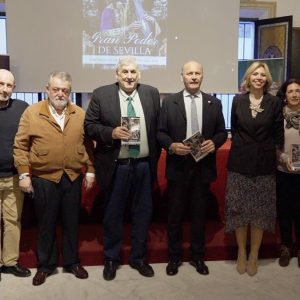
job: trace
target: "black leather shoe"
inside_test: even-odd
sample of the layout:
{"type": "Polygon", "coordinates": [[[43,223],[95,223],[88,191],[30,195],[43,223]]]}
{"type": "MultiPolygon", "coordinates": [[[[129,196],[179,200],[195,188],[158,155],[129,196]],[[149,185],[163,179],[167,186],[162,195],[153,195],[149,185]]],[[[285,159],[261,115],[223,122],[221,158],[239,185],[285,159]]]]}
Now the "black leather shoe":
{"type": "Polygon", "coordinates": [[[1,272],[7,274],[12,274],[18,277],[27,277],[31,276],[31,271],[28,269],[22,266],[18,263],[16,265],[12,266],[2,266],[1,272]]]}
{"type": "Polygon", "coordinates": [[[116,277],[116,273],[118,266],[119,265],[115,262],[107,260],[108,261],[105,261],[103,273],[103,278],[108,281],[112,280],[116,277]]]}
{"type": "Polygon", "coordinates": [[[143,261],[138,261],[136,262],[132,262],[131,261],[130,266],[138,271],[142,276],[149,277],[153,277],[154,275],[154,271],[152,267],[150,265],[143,261]]]}
{"type": "Polygon", "coordinates": [[[166,271],[167,275],[172,276],[177,274],[178,272],[178,268],[181,264],[181,262],[180,261],[170,260],[167,265],[166,267],[166,271]]]}
{"type": "Polygon", "coordinates": [[[291,258],[291,250],[285,246],[283,244],[280,248],[280,251],[279,264],[281,267],[285,267],[289,265],[291,258]]]}
{"type": "Polygon", "coordinates": [[[195,267],[197,272],[203,275],[208,275],[209,273],[208,267],[205,265],[204,261],[200,260],[194,260],[190,261],[190,264],[195,267]]]}

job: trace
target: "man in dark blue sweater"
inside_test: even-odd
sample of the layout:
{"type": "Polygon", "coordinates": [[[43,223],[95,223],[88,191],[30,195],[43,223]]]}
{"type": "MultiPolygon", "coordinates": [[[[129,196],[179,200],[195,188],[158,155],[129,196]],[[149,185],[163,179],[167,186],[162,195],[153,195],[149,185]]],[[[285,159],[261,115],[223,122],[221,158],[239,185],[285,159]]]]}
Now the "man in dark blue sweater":
{"type": "Polygon", "coordinates": [[[31,271],[22,266],[18,263],[19,255],[19,248],[21,225],[20,225],[23,203],[23,193],[20,191],[18,182],[19,180],[13,161],[13,146],[15,135],[18,129],[19,121],[22,114],[28,105],[26,102],[18,100],[12,100],[11,96],[15,86],[15,81],[12,73],[4,69],[0,69],[0,144],[1,142],[0,151],[0,232],[1,230],[1,217],[4,225],[2,238],[0,237],[0,281],[1,279],[1,273],[8,273],[20,277],[26,277],[31,275],[31,271]]]}

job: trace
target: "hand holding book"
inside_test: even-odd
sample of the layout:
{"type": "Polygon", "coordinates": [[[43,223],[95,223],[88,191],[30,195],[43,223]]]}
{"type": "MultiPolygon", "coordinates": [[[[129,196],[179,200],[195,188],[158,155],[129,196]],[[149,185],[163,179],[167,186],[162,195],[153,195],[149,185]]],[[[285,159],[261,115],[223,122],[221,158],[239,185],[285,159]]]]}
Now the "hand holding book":
{"type": "Polygon", "coordinates": [[[183,156],[191,153],[191,151],[190,147],[185,145],[182,143],[172,143],[169,148],[169,154],[175,154],[181,156],[183,156]]]}
{"type": "Polygon", "coordinates": [[[205,140],[204,138],[199,131],[198,131],[190,137],[186,139],[183,141],[184,145],[189,146],[191,151],[191,154],[195,160],[197,162],[212,152],[215,151],[215,146],[212,140],[205,140]]]}
{"type": "Polygon", "coordinates": [[[290,161],[289,159],[290,169],[293,171],[300,171],[300,144],[291,144],[290,149],[290,161]]]}
{"type": "Polygon", "coordinates": [[[210,153],[215,151],[215,145],[213,141],[211,140],[204,140],[201,145],[201,149],[202,153],[210,153]]]}
{"type": "Polygon", "coordinates": [[[121,126],[117,126],[119,127],[115,127],[112,132],[112,138],[115,139],[128,140],[131,136],[131,135],[127,127],[121,126]]]}
{"type": "Polygon", "coordinates": [[[130,136],[126,139],[122,139],[121,143],[123,144],[121,145],[139,145],[140,143],[140,118],[138,117],[122,117],[121,120],[121,124],[123,128],[127,128],[129,135],[130,136]]]}

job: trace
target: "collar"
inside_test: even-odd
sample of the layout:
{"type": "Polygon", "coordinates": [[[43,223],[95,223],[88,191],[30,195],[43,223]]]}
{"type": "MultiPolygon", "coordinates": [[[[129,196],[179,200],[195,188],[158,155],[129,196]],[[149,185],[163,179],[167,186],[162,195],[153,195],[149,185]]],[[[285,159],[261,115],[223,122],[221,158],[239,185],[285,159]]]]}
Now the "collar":
{"type": "MultiPolygon", "coordinates": [[[[41,106],[41,108],[39,113],[48,117],[50,117],[50,109],[49,104],[50,104],[48,100],[43,100],[41,106]]],[[[71,104],[70,101],[69,101],[65,109],[67,114],[71,114],[75,112],[75,109],[76,111],[75,105],[71,104]]]]}
{"type": "Polygon", "coordinates": [[[61,114],[58,114],[56,110],[52,104],[51,104],[49,100],[48,103],[49,109],[52,114],[56,116],[61,117],[65,116],[67,109],[68,105],[64,108],[61,114]]]}
{"type": "Polygon", "coordinates": [[[184,98],[187,97],[195,96],[193,97],[197,98],[200,97],[201,93],[200,89],[197,93],[196,93],[192,95],[193,94],[191,94],[185,89],[184,88],[183,94],[184,98]]]}
{"type": "Polygon", "coordinates": [[[119,89],[119,93],[121,97],[124,102],[127,101],[128,96],[129,97],[131,97],[134,102],[134,98],[137,92],[136,88],[130,95],[129,95],[125,93],[122,89],[119,89]]]}
{"type": "MultiPolygon", "coordinates": [[[[1,106],[0,105],[0,110],[3,109],[5,109],[9,107],[11,99],[8,99],[6,102],[5,100],[6,104],[7,105],[1,106]]],[[[4,101],[0,101],[2,102],[0,103],[4,102],[4,101]]]]}

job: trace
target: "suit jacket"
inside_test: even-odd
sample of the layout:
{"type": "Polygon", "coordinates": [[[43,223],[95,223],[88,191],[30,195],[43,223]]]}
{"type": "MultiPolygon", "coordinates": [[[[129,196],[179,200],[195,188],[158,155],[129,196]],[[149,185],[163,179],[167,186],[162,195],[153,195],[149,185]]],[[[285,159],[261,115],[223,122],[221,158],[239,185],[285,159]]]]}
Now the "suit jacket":
{"type": "Polygon", "coordinates": [[[65,172],[72,181],[76,179],[82,172],[82,167],[87,167],[88,172],[94,172],[94,168],[91,159],[92,143],[85,138],[83,126],[85,111],[76,105],[68,103],[65,118],[65,126],[63,132],[49,111],[48,100],[44,100],[30,106],[25,110],[21,118],[18,131],[15,138],[14,147],[14,161],[19,174],[32,172],[33,175],[58,183],[65,172]]]}
{"type": "MultiPolygon", "coordinates": [[[[112,139],[112,132],[114,128],[121,125],[121,112],[119,94],[119,87],[118,83],[109,85],[98,88],[93,91],[91,102],[87,110],[84,125],[86,134],[97,142],[94,154],[95,164],[98,180],[102,188],[108,188],[113,176],[116,165],[116,161],[120,151],[121,141],[112,139]]],[[[157,89],[148,85],[138,84],[137,89],[144,113],[148,140],[149,152],[151,172],[153,180],[156,178],[157,168],[157,164],[160,152],[156,138],[157,126],[160,109],[160,97],[157,89]]]]}
{"type": "Polygon", "coordinates": [[[228,161],[228,170],[251,176],[268,175],[275,173],[276,167],[276,148],[282,149],[284,139],[284,134],[282,106],[281,101],[276,97],[268,93],[264,94],[261,104],[262,112],[257,114],[256,118],[252,118],[251,114],[250,105],[249,93],[235,96],[232,103],[231,122],[232,144],[228,161]]]}
{"type": "MultiPolygon", "coordinates": [[[[160,115],[158,132],[157,137],[160,145],[168,151],[170,145],[174,142],[182,142],[186,137],[186,129],[187,123],[186,114],[183,96],[183,91],[180,92],[167,97],[163,100],[161,113],[160,115]]],[[[214,143],[217,150],[227,139],[227,133],[225,129],[225,124],[222,109],[221,101],[214,97],[202,92],[203,100],[202,133],[205,139],[211,139],[214,143]]],[[[175,181],[181,181],[184,177],[185,172],[184,172],[187,159],[190,159],[190,155],[180,156],[168,153],[167,156],[166,175],[167,179],[175,181]]],[[[216,151],[215,151],[196,163],[203,182],[212,182],[216,177],[216,151]]]]}

